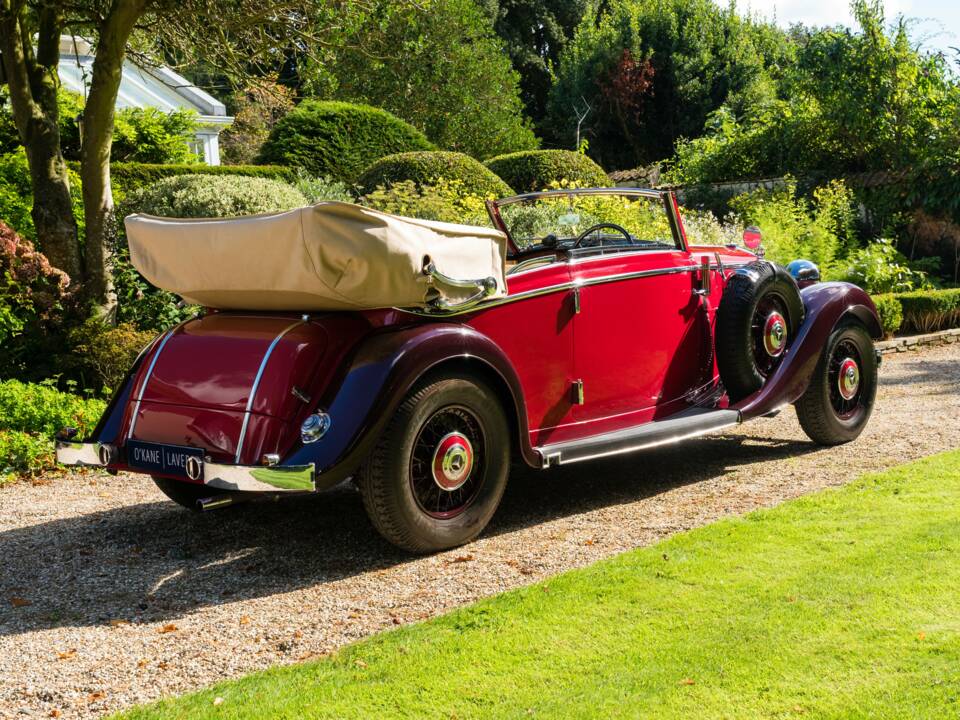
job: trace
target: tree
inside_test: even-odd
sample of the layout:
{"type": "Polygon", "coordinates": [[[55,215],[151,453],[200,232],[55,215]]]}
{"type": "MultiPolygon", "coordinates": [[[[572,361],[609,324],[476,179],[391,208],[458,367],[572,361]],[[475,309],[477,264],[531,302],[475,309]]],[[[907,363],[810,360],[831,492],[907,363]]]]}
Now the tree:
{"type": "Polygon", "coordinates": [[[74,287],[81,285],[86,298],[106,311],[112,310],[113,296],[108,261],[115,224],[109,165],[115,118],[115,105],[125,59],[132,50],[144,63],[153,58],[194,58],[202,55],[228,75],[241,76],[275,64],[277,55],[290,48],[307,56],[326,43],[324,31],[341,28],[366,13],[362,0],[274,0],[268,4],[251,0],[0,0],[0,47],[13,117],[28,158],[34,195],[33,218],[45,253],[55,265],[69,274],[74,287]],[[69,180],[62,150],[57,95],[61,35],[74,33],[89,39],[95,46],[95,59],[83,114],[81,172],[85,225],[83,253],[70,205],[69,180]]]}
{"type": "Polygon", "coordinates": [[[776,94],[776,65],[783,64],[791,51],[784,32],[737,14],[734,7],[722,8],[710,0],[621,0],[612,2],[606,10],[587,12],[560,58],[544,124],[556,144],[571,148],[576,122],[572,109],[587,103],[594,109],[583,128],[589,133],[590,153],[606,169],[627,168],[669,157],[678,138],[700,136],[708,115],[726,102],[738,108],[762,102],[776,94]],[[625,103],[636,105],[636,112],[624,113],[625,103]]]}
{"type": "Polygon", "coordinates": [[[551,66],[557,63],[561,53],[592,2],[588,0],[482,0],[481,5],[490,17],[495,31],[504,43],[514,68],[520,75],[521,98],[529,116],[538,124],[544,117],[551,84],[551,66]]]}
{"type": "Polygon", "coordinates": [[[388,110],[423,131],[430,140],[442,148],[463,152],[480,159],[507,152],[537,147],[537,140],[524,116],[518,88],[518,77],[486,17],[472,0],[420,0],[407,6],[392,0],[375,0],[366,22],[358,22],[338,39],[339,45],[328,47],[326,54],[313,64],[310,90],[319,97],[370,104],[388,110]]]}

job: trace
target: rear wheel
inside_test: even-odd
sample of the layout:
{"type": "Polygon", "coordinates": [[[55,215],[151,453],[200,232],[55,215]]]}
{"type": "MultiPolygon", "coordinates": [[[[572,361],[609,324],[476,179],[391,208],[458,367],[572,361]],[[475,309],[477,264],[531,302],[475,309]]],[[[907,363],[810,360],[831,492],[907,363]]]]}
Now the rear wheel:
{"type": "Polygon", "coordinates": [[[470,377],[446,377],[432,380],[416,388],[404,399],[371,455],[361,468],[358,481],[365,508],[376,529],[390,542],[412,552],[428,552],[446,549],[469,542],[484,529],[498,506],[506,484],[509,467],[509,436],[507,419],[497,396],[481,380],[470,377]]]}
{"type": "Polygon", "coordinates": [[[199,511],[198,501],[216,494],[208,487],[161,477],[153,476],[152,478],[158,488],[170,499],[182,506],[194,511],[199,511]]]}
{"type": "Polygon", "coordinates": [[[808,388],[795,405],[800,424],[812,441],[824,445],[837,445],[855,440],[865,427],[872,412],[877,388],[877,365],[873,342],[867,330],[857,321],[842,323],[831,335],[819,360],[808,388]]]}

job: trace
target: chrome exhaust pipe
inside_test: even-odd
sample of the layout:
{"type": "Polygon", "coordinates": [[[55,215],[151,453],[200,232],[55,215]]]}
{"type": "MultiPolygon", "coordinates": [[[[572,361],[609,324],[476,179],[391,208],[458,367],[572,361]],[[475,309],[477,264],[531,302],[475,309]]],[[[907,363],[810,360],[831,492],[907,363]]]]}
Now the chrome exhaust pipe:
{"type": "Polygon", "coordinates": [[[197,500],[197,505],[200,511],[204,512],[229,506],[234,504],[238,501],[235,496],[231,494],[221,494],[197,500]]]}

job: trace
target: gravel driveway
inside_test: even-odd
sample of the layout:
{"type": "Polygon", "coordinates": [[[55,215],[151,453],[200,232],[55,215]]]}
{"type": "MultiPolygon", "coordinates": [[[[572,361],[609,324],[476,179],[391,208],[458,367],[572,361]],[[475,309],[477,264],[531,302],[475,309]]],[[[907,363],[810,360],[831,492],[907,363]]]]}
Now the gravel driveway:
{"type": "Polygon", "coordinates": [[[657,540],[669,534],[846,481],[862,473],[960,445],[960,344],[885,357],[876,412],[864,435],[852,446],[819,449],[806,440],[791,410],[726,433],[672,448],[546,472],[515,471],[498,515],[482,538],[468,547],[431,557],[411,559],[380,540],[366,521],[357,492],[345,488],[298,502],[240,506],[220,513],[195,516],[165,500],[149,479],[133,476],[72,475],[38,485],[23,483],[0,491],[0,717],[76,717],[96,715],[162,696],[182,692],[268,666],[311,658],[385,628],[426,618],[467,602],[657,540]]]}

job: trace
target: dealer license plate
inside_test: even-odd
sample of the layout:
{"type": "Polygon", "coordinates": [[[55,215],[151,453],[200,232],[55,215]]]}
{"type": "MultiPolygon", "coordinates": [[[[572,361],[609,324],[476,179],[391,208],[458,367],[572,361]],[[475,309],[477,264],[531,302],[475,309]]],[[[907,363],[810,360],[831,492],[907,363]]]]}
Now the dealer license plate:
{"type": "Polygon", "coordinates": [[[126,447],[127,463],[132,467],[152,473],[187,477],[186,465],[188,457],[196,457],[202,461],[204,454],[204,450],[199,448],[162,444],[132,440],[127,440],[126,447]]]}

